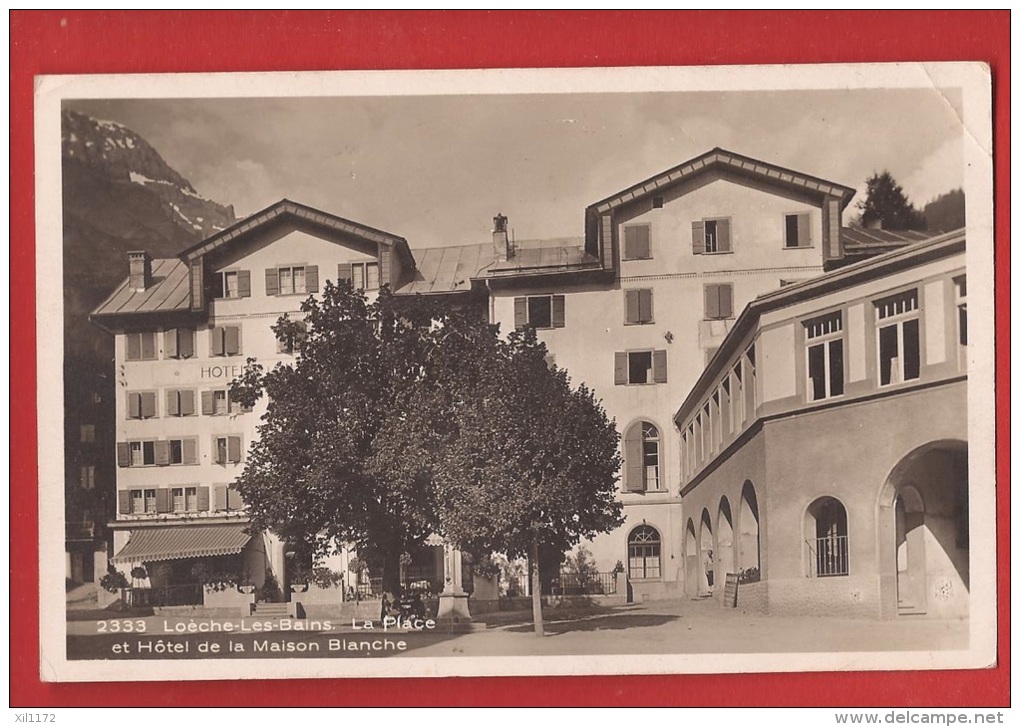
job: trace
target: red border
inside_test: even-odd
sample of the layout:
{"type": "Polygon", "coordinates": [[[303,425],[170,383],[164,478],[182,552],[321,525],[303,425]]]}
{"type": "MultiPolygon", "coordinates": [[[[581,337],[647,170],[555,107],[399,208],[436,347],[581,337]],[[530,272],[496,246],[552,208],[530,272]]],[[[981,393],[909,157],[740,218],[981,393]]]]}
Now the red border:
{"type": "Polygon", "coordinates": [[[11,12],[11,335],[11,387],[14,394],[11,406],[11,704],[17,706],[186,705],[529,705],[844,706],[1009,706],[1009,698],[1009,84],[1009,11],[925,12],[297,12],[11,12]],[[999,666],[986,671],[555,678],[505,678],[402,680],[294,681],[223,683],[48,684],[38,681],[38,574],[35,409],[34,297],[33,76],[45,74],[351,69],[626,66],[769,63],[888,62],[985,60],[992,69],[995,151],[998,439],[999,666]]]}

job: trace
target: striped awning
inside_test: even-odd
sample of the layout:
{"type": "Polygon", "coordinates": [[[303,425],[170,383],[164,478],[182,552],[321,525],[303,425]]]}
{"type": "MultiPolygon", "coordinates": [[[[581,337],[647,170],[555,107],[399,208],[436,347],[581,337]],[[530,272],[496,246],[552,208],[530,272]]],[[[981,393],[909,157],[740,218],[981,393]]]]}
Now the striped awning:
{"type": "Polygon", "coordinates": [[[114,563],[158,561],[239,554],[252,537],[244,531],[245,523],[202,525],[176,525],[152,528],[140,528],[132,531],[128,542],[110,561],[114,563]]]}

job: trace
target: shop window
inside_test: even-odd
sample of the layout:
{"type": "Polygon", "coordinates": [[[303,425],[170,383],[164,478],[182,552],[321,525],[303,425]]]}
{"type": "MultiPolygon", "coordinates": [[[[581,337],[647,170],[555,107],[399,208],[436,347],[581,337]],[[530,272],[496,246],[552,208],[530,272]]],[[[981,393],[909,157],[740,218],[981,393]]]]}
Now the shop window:
{"type": "Polygon", "coordinates": [[[804,322],[806,345],[807,394],[809,401],[817,401],[842,395],[844,391],[844,343],[841,311],[804,322]]]}
{"type": "Polygon", "coordinates": [[[875,303],[877,323],[879,382],[881,387],[919,378],[920,372],[920,350],[917,290],[913,290],[875,303]]]}
{"type": "Polygon", "coordinates": [[[661,575],[661,542],[658,530],[645,524],[632,531],[628,539],[628,549],[629,575],[632,580],[642,580],[659,579],[661,575]]]}

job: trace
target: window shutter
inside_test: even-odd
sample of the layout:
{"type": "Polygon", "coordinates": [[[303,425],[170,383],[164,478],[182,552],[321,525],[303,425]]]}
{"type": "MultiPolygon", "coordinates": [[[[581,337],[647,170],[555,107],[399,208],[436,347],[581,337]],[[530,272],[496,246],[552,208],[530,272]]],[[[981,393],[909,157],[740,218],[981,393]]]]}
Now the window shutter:
{"type": "Polygon", "coordinates": [[[306,292],[310,293],[314,293],[318,292],[318,267],[313,265],[311,266],[305,266],[305,280],[306,292]]]}
{"type": "Polygon", "coordinates": [[[265,276],[266,296],[275,296],[279,294],[278,271],[276,268],[267,268],[265,272],[265,276]]]}
{"type": "Polygon", "coordinates": [[[731,244],[730,223],[729,219],[717,220],[718,250],[721,252],[727,252],[731,251],[731,244]]]}
{"type": "Polygon", "coordinates": [[[139,334],[135,333],[126,334],[127,354],[127,360],[137,360],[141,358],[141,338],[139,334]]]}
{"type": "Polygon", "coordinates": [[[241,510],[245,508],[245,504],[240,492],[233,486],[227,488],[227,492],[226,496],[228,509],[233,510],[241,510]]]}
{"type": "Polygon", "coordinates": [[[224,329],[225,333],[224,338],[224,349],[226,355],[235,355],[240,352],[239,337],[239,328],[236,326],[229,326],[224,329]]]}
{"type": "Polygon", "coordinates": [[[692,224],[692,236],[693,254],[697,255],[705,253],[705,226],[703,221],[694,221],[692,224]]]}
{"type": "Polygon", "coordinates": [[[156,417],[156,396],[155,392],[145,392],[140,395],[141,401],[141,416],[144,418],[156,417]]]}
{"type": "Polygon", "coordinates": [[[807,247],[811,245],[811,219],[810,214],[804,213],[797,216],[798,238],[798,247],[807,247]]]}
{"type": "Polygon", "coordinates": [[[128,442],[118,442],[116,446],[117,456],[117,463],[119,467],[129,467],[131,463],[131,457],[130,446],[128,442]]]}
{"type": "Polygon", "coordinates": [[[645,491],[643,459],[643,451],[641,435],[641,424],[637,423],[631,427],[626,436],[624,443],[624,457],[625,473],[624,490],[628,492],[640,492],[645,491]]]}
{"type": "Polygon", "coordinates": [[[213,461],[217,464],[225,464],[226,458],[226,454],[225,449],[221,449],[220,445],[220,441],[226,438],[214,436],[212,439],[212,443],[213,461]]]}
{"type": "Polygon", "coordinates": [[[154,449],[155,465],[166,466],[170,464],[170,448],[168,440],[157,440],[154,444],[154,449]]]}
{"type": "Polygon", "coordinates": [[[166,398],[166,410],[167,416],[181,416],[179,396],[180,397],[181,392],[172,389],[167,391],[166,398]]]}
{"type": "Polygon", "coordinates": [[[640,316],[639,312],[640,306],[640,291],[636,290],[627,290],[625,293],[625,322],[628,324],[635,324],[640,322],[640,316]]]}
{"type": "Polygon", "coordinates": [[[222,273],[217,272],[212,275],[211,292],[211,296],[214,298],[225,298],[224,277],[222,273]]]}
{"type": "Polygon", "coordinates": [[[167,358],[175,358],[178,356],[178,352],[177,337],[178,339],[177,329],[168,329],[164,335],[164,353],[167,358]]]}
{"type": "Polygon", "coordinates": [[[719,308],[719,286],[715,284],[709,284],[705,286],[705,319],[717,319],[720,317],[719,308]]]}
{"type": "Polygon", "coordinates": [[[667,354],[666,350],[655,350],[653,353],[653,381],[656,383],[667,383],[667,354]]]}
{"type": "Polygon", "coordinates": [[[182,459],[184,464],[197,464],[198,460],[197,453],[197,440],[193,438],[186,438],[183,440],[182,451],[182,459]]]}
{"type": "Polygon", "coordinates": [[[228,439],[228,460],[233,463],[239,462],[241,458],[240,445],[240,436],[230,436],[228,439]]]}
{"type": "Polygon", "coordinates": [[[351,263],[340,263],[338,266],[338,281],[345,281],[351,284],[353,277],[353,268],[351,263]]]}
{"type": "Polygon", "coordinates": [[[241,270],[237,272],[238,292],[238,297],[251,297],[251,275],[249,270],[241,270]]]}
{"type": "Polygon", "coordinates": [[[719,316],[722,318],[733,318],[732,284],[723,284],[718,286],[719,292],[719,316]]]}
{"type": "Polygon", "coordinates": [[[156,491],[156,509],[157,513],[167,513],[171,511],[171,505],[170,490],[167,488],[158,488],[156,491]]]}
{"type": "Polygon", "coordinates": [[[637,225],[625,228],[625,255],[627,259],[645,259],[650,257],[649,225],[637,225]]]}
{"type": "Polygon", "coordinates": [[[181,416],[190,416],[195,414],[195,392],[192,390],[179,390],[180,404],[179,412],[181,416]]]}
{"type": "Polygon", "coordinates": [[[141,418],[141,395],[136,393],[128,393],[128,418],[141,418]]]}
{"type": "Polygon", "coordinates": [[[218,511],[227,510],[227,485],[216,485],[214,488],[214,510],[218,511]]]}
{"type": "Polygon", "coordinates": [[[215,327],[211,329],[210,346],[211,354],[217,356],[222,356],[224,353],[224,329],[220,327],[215,327]]]}
{"type": "Polygon", "coordinates": [[[149,332],[141,334],[141,350],[142,358],[147,360],[155,358],[155,333],[147,333],[149,332]]]}
{"type": "Polygon", "coordinates": [[[190,357],[194,356],[194,347],[195,331],[191,329],[178,329],[178,356],[184,358],[190,357]]]}
{"type": "Polygon", "coordinates": [[[629,380],[628,371],[628,356],[626,352],[615,352],[615,369],[614,373],[615,385],[627,384],[629,380]]]}
{"type": "Polygon", "coordinates": [[[201,486],[197,488],[197,510],[201,512],[205,512],[209,510],[210,498],[209,486],[201,486]]]}
{"type": "Polygon", "coordinates": [[[211,390],[201,391],[201,413],[204,415],[214,415],[213,393],[211,390]]]}
{"type": "Polygon", "coordinates": [[[524,297],[516,297],[514,300],[514,324],[516,329],[521,329],[528,323],[527,308],[527,299],[524,297]]]}
{"type": "Polygon", "coordinates": [[[122,514],[130,514],[132,509],[132,502],[130,490],[120,490],[118,493],[118,511],[122,514]]]}
{"type": "Polygon", "coordinates": [[[652,302],[652,290],[648,289],[638,291],[638,317],[640,322],[645,323],[653,321],[652,302]]]}
{"type": "Polygon", "coordinates": [[[555,328],[560,328],[565,327],[565,296],[561,295],[554,295],[552,298],[552,326],[555,328]]]}

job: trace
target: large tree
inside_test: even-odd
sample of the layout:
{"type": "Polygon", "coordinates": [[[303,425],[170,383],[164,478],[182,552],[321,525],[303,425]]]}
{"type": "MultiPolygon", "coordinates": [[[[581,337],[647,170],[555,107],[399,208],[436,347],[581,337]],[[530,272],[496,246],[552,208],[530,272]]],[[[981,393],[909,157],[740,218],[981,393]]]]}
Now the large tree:
{"type": "Polygon", "coordinates": [[[873,225],[876,221],[880,221],[884,229],[895,230],[925,230],[926,226],[924,215],[915,208],[899,185],[887,170],[873,175],[867,181],[866,197],[856,205],[861,211],[861,223],[866,227],[873,225]]]}
{"type": "Polygon", "coordinates": [[[532,571],[533,614],[536,634],[543,635],[539,549],[544,546],[563,552],[585,539],[619,526],[622,509],[615,492],[620,463],[618,431],[593,393],[583,385],[572,389],[565,371],[547,365],[545,349],[530,328],[522,332],[513,332],[492,351],[473,377],[477,389],[453,410],[455,435],[447,441],[444,455],[436,464],[436,487],[443,532],[461,547],[471,553],[501,552],[510,557],[528,556],[532,571]]]}

